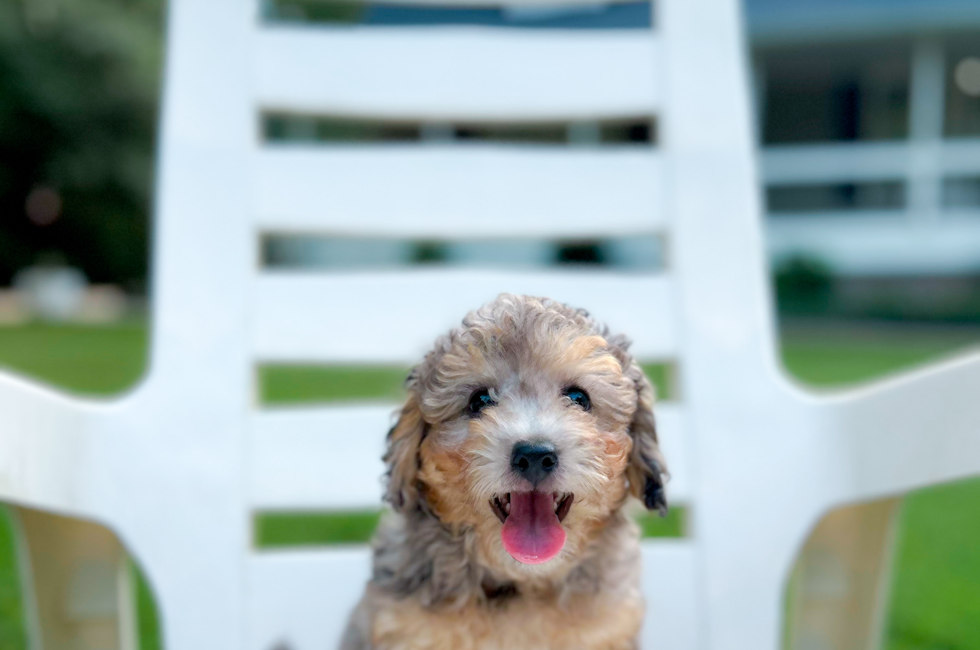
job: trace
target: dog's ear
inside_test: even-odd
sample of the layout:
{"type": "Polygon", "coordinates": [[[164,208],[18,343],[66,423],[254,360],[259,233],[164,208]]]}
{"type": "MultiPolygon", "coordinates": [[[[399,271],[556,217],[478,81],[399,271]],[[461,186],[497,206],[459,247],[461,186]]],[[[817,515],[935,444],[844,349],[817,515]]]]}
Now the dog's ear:
{"type": "Polygon", "coordinates": [[[665,462],[659,447],[653,411],[654,391],[652,385],[640,366],[631,360],[626,374],[633,380],[636,387],[637,399],[636,410],[630,425],[630,433],[633,443],[627,474],[632,494],[643,502],[648,510],[657,510],[661,516],[666,516],[668,509],[664,488],[664,482],[668,474],[665,462]]]}
{"type": "Polygon", "coordinates": [[[417,475],[420,461],[419,448],[427,431],[427,425],[424,420],[419,406],[420,398],[415,386],[414,371],[408,382],[409,397],[402,409],[397,422],[388,433],[386,452],[383,459],[387,467],[387,487],[385,500],[389,502],[395,510],[400,512],[413,508],[418,501],[417,475]]]}

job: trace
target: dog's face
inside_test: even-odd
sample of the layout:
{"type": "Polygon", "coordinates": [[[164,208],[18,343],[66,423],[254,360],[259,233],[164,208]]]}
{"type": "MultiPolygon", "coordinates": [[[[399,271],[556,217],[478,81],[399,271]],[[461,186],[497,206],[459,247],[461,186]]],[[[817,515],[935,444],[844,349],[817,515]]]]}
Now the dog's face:
{"type": "Polygon", "coordinates": [[[473,530],[477,561],[515,579],[567,571],[631,492],[652,508],[665,509],[661,475],[664,470],[653,426],[651,385],[625,350],[624,340],[611,338],[584,313],[547,300],[505,295],[466,318],[462,326],[442,339],[408,379],[409,399],[389,439],[389,499],[396,508],[424,508],[447,526],[473,530]]]}

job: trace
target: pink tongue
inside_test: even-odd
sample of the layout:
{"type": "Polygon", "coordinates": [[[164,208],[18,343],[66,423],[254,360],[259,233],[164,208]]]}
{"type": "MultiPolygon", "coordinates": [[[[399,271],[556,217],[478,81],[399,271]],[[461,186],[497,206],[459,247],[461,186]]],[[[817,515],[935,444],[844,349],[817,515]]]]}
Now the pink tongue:
{"type": "Polygon", "coordinates": [[[555,514],[553,496],[549,493],[530,492],[518,493],[511,493],[510,511],[502,530],[501,536],[504,547],[515,559],[523,563],[532,564],[544,563],[557,555],[564,545],[566,535],[555,514]]]}

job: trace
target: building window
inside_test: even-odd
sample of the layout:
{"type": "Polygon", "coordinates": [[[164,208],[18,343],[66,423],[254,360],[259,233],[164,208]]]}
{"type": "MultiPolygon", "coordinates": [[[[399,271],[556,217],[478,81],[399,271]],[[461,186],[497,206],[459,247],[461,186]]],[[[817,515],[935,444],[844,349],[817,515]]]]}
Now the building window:
{"type": "Polygon", "coordinates": [[[976,177],[952,177],[944,179],[942,197],[944,207],[953,209],[960,208],[975,209],[980,208],[980,176],[976,177]]]}
{"type": "Polygon", "coordinates": [[[776,185],[767,188],[768,211],[774,215],[781,215],[872,210],[890,211],[903,209],[905,205],[905,185],[899,181],[876,182],[827,184],[810,184],[776,185]]]}
{"type": "Polygon", "coordinates": [[[867,44],[828,44],[817,46],[771,48],[758,53],[764,87],[762,107],[763,113],[763,138],[765,144],[889,140],[906,138],[908,133],[910,61],[910,43],[889,41],[867,44]]]}
{"type": "Polygon", "coordinates": [[[958,39],[950,39],[947,44],[947,70],[944,135],[952,137],[980,136],[980,40],[980,34],[974,34],[958,39]]]}

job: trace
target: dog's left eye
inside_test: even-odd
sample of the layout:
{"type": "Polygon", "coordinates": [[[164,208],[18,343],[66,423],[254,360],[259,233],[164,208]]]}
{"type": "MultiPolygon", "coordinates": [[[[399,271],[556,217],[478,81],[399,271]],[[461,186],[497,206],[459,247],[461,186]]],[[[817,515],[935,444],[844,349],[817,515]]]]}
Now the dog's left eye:
{"type": "Polygon", "coordinates": [[[572,402],[580,406],[587,411],[591,409],[591,402],[587,393],[576,386],[572,386],[563,391],[564,396],[568,397],[572,402]]]}
{"type": "Polygon", "coordinates": [[[489,393],[489,389],[480,389],[473,393],[470,398],[468,406],[469,413],[472,415],[477,415],[486,407],[491,406],[495,403],[489,393]]]}

